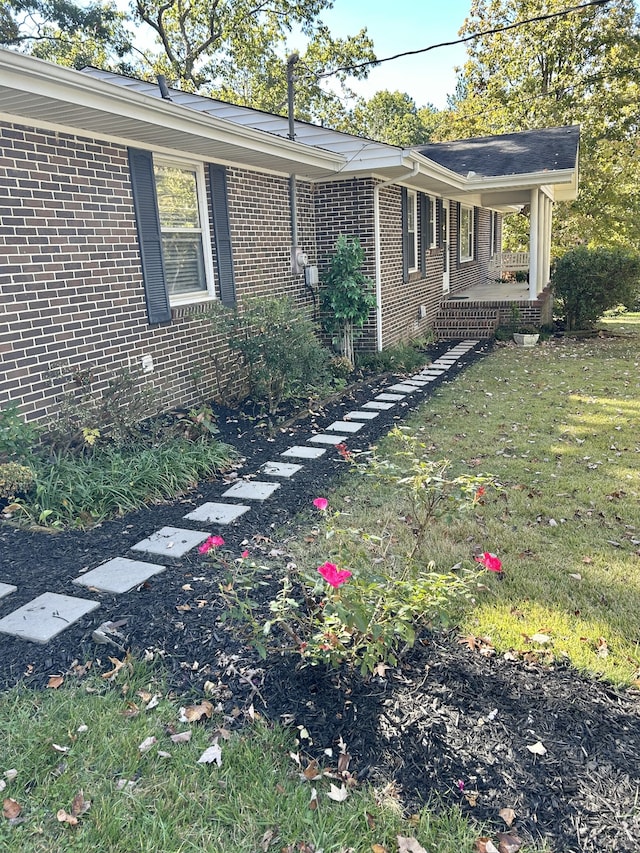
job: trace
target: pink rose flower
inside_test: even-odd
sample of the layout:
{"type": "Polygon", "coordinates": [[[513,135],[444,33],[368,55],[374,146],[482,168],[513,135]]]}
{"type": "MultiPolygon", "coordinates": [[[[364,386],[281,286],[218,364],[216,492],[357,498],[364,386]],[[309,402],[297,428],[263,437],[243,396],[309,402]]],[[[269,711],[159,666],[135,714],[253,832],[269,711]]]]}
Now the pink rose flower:
{"type": "Polygon", "coordinates": [[[249,551],[245,549],[241,554],[241,557],[244,558],[248,558],[250,554],[249,555],[249,551]]]}
{"type": "Polygon", "coordinates": [[[482,554],[476,555],[475,560],[485,566],[487,570],[498,573],[502,571],[502,564],[500,559],[496,556],[488,552],[483,552],[482,554]]]}
{"type": "Polygon", "coordinates": [[[328,584],[335,588],[337,588],[347,581],[352,575],[351,571],[338,569],[336,565],[328,562],[327,562],[320,566],[319,566],[317,570],[328,584]]]}
{"type": "Polygon", "coordinates": [[[223,538],[219,536],[211,536],[198,547],[199,554],[206,554],[210,549],[224,545],[225,543],[223,538]]]}
{"type": "Polygon", "coordinates": [[[318,497],[313,500],[313,504],[318,510],[323,511],[327,508],[328,504],[328,500],[323,497],[318,497]]]}

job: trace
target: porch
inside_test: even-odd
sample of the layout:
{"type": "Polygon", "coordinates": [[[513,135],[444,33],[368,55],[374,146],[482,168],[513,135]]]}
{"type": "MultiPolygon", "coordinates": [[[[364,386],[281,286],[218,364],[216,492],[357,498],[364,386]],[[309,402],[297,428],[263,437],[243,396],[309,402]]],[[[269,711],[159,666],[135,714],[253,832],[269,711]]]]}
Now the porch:
{"type": "Polygon", "coordinates": [[[528,282],[503,282],[490,280],[486,283],[477,285],[452,293],[442,301],[434,323],[434,330],[438,338],[442,340],[465,338],[465,337],[487,339],[492,337],[498,327],[512,322],[514,308],[519,311],[519,320],[521,324],[538,326],[551,323],[553,314],[553,302],[550,288],[546,287],[535,299],[530,299],[528,282]]]}

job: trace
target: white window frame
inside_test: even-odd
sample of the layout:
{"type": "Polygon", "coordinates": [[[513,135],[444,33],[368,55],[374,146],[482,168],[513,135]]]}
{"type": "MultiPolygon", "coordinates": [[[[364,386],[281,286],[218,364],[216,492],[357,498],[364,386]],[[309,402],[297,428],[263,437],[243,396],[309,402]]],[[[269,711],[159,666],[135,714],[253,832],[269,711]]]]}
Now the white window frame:
{"type": "Polygon", "coordinates": [[[414,250],[414,264],[408,267],[408,272],[414,272],[418,270],[419,259],[418,256],[418,216],[417,191],[411,189],[407,189],[407,227],[408,239],[412,239],[414,250]]]}
{"type": "Polygon", "coordinates": [[[437,248],[437,201],[435,197],[430,196],[428,197],[429,203],[428,242],[428,248],[437,248]]]}
{"type": "Polygon", "coordinates": [[[465,262],[473,260],[475,247],[474,242],[474,222],[475,212],[474,207],[461,204],[460,209],[459,234],[459,257],[461,262],[465,262]]]}
{"type": "Polygon", "coordinates": [[[206,290],[200,290],[178,295],[169,294],[169,304],[175,306],[196,303],[215,299],[215,281],[211,248],[212,244],[209,226],[209,214],[207,202],[206,181],[204,166],[202,162],[187,159],[153,154],[154,166],[172,166],[177,168],[190,170],[195,173],[198,210],[200,225],[199,231],[202,242],[203,259],[205,276],[206,290]]]}

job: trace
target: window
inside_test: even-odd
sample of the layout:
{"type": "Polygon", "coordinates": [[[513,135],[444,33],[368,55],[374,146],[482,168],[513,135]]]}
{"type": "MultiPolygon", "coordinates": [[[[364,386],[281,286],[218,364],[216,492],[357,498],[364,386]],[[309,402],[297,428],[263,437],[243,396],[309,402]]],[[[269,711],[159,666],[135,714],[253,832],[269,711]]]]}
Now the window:
{"type": "Polygon", "coordinates": [[[166,288],[172,304],[209,296],[212,277],[205,258],[210,256],[210,252],[205,252],[205,246],[210,244],[206,230],[207,218],[203,169],[199,166],[165,160],[154,157],[154,173],[160,226],[166,288]]]}
{"type": "Polygon", "coordinates": [[[417,212],[417,192],[409,189],[407,192],[407,263],[409,272],[417,270],[418,245],[417,212]]]}
{"type": "Polygon", "coordinates": [[[429,212],[427,231],[428,238],[427,239],[428,247],[433,248],[437,247],[437,230],[436,223],[437,225],[436,208],[436,199],[433,197],[429,197],[429,202],[428,206],[429,212]]]}
{"type": "Polygon", "coordinates": [[[460,261],[468,261],[473,259],[474,255],[474,208],[461,205],[460,210],[459,235],[459,249],[460,261]]]}
{"type": "MultiPolygon", "coordinates": [[[[150,324],[169,323],[172,319],[172,306],[208,299],[214,295],[211,244],[208,227],[209,218],[205,188],[205,164],[154,156],[148,150],[129,148],[128,155],[131,183],[148,317],[150,324]]],[[[229,217],[226,167],[208,163],[207,170],[212,208],[216,254],[218,295],[224,305],[235,306],[235,279],[229,217]]]]}

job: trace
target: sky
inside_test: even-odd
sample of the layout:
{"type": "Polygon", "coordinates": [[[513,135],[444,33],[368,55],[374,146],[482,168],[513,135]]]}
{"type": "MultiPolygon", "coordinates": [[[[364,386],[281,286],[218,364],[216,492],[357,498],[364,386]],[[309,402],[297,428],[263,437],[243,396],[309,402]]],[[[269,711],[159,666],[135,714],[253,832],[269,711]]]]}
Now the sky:
{"type": "MultiPolygon", "coordinates": [[[[320,15],[334,37],[353,35],[365,26],[373,42],[376,56],[381,58],[405,51],[419,49],[438,43],[458,39],[458,32],[469,12],[471,0],[395,0],[334,0],[334,7],[320,15]]],[[[405,92],[411,96],[419,107],[430,103],[439,108],[445,108],[447,95],[454,93],[456,82],[455,67],[463,64],[466,58],[465,45],[456,46],[441,48],[413,57],[408,57],[387,62],[372,70],[367,81],[351,83],[351,88],[367,98],[382,89],[405,92]]]]}

